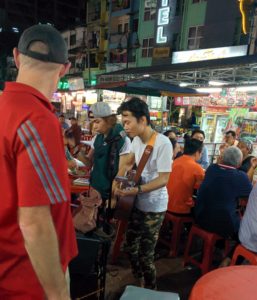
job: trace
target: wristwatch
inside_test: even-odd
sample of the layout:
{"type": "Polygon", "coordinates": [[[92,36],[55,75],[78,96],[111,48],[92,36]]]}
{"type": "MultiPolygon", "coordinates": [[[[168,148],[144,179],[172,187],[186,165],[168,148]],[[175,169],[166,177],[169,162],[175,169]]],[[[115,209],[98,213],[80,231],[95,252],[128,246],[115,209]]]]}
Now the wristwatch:
{"type": "Polygon", "coordinates": [[[141,185],[136,186],[138,187],[138,194],[142,194],[143,192],[141,186],[141,185]]]}

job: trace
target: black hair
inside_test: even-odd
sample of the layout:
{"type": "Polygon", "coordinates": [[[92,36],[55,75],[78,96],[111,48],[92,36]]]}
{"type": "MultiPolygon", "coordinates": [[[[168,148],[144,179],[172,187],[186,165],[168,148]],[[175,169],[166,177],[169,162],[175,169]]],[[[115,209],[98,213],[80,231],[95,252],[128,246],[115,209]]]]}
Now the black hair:
{"type": "Polygon", "coordinates": [[[177,142],[177,140],[173,138],[169,138],[170,141],[173,147],[173,151],[175,149],[177,142]]]}
{"type": "Polygon", "coordinates": [[[74,120],[77,121],[77,118],[73,117],[71,117],[70,120],[74,120]]]}
{"type": "Polygon", "coordinates": [[[64,118],[66,117],[62,114],[60,114],[59,117],[60,119],[61,117],[64,118]]]}
{"type": "Polygon", "coordinates": [[[189,134],[187,133],[186,132],[183,136],[183,139],[186,140],[191,138],[189,134]]]}
{"type": "Polygon", "coordinates": [[[195,154],[198,150],[201,154],[203,147],[203,142],[193,138],[187,138],[186,140],[185,138],[184,154],[188,155],[192,155],[195,154]]]}
{"type": "Polygon", "coordinates": [[[256,157],[253,156],[248,156],[248,157],[244,159],[240,168],[238,169],[246,173],[248,172],[251,166],[251,160],[256,157]]]}
{"type": "Polygon", "coordinates": [[[168,130],[163,133],[163,134],[168,137],[170,133],[174,133],[177,137],[177,133],[173,130],[168,130]]]}
{"type": "Polygon", "coordinates": [[[147,125],[150,125],[150,115],[149,111],[148,106],[144,101],[139,98],[135,97],[132,97],[130,100],[123,102],[120,106],[117,111],[117,114],[123,114],[124,111],[128,111],[131,112],[134,117],[139,121],[142,116],[146,117],[147,125]]]}
{"type": "Polygon", "coordinates": [[[198,133],[202,134],[205,139],[205,134],[203,130],[197,129],[195,129],[195,131],[194,129],[191,135],[192,138],[196,133],[198,133]]]}
{"type": "Polygon", "coordinates": [[[73,139],[74,137],[74,135],[72,131],[70,130],[66,130],[64,133],[64,137],[67,139],[73,139]]]}
{"type": "Polygon", "coordinates": [[[226,135],[231,134],[235,139],[236,135],[236,132],[232,130],[230,130],[226,132],[226,135]]]}

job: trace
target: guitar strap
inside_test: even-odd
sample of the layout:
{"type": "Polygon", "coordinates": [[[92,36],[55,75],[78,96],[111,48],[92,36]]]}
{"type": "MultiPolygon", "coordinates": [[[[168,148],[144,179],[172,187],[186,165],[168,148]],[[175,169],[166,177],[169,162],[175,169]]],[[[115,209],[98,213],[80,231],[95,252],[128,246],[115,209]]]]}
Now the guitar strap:
{"type": "Polygon", "coordinates": [[[134,179],[135,185],[137,185],[140,179],[141,175],[148,160],[153,150],[153,147],[155,143],[157,135],[157,133],[158,132],[154,131],[143,153],[138,165],[136,173],[134,179]]]}

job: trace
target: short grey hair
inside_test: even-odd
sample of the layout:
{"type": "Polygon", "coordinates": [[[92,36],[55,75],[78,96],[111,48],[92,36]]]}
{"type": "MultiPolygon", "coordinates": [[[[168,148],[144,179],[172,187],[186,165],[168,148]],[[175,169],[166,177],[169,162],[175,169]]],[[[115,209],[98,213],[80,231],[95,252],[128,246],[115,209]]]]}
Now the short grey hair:
{"type": "Polygon", "coordinates": [[[223,154],[222,160],[223,164],[234,167],[238,167],[241,165],[242,161],[243,155],[240,149],[234,146],[233,146],[226,148],[223,154]]]}

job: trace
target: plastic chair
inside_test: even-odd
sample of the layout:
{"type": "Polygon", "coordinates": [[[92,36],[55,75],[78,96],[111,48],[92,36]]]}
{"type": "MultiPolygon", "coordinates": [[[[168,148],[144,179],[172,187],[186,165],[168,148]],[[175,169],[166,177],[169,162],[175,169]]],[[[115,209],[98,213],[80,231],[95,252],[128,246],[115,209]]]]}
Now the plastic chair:
{"type": "Polygon", "coordinates": [[[171,240],[169,241],[161,237],[159,238],[159,242],[169,247],[169,256],[172,257],[176,257],[178,254],[181,236],[182,231],[185,223],[194,223],[194,219],[193,218],[188,216],[184,216],[180,217],[181,216],[176,216],[169,212],[167,212],[164,220],[163,227],[165,227],[170,222],[172,222],[172,227],[171,240]]]}
{"type": "Polygon", "coordinates": [[[257,253],[255,253],[245,248],[243,245],[239,244],[236,248],[233,255],[230,266],[236,265],[238,257],[240,257],[240,256],[244,258],[248,261],[249,261],[251,265],[257,265],[257,253]]]}
{"type": "Polygon", "coordinates": [[[213,254],[216,242],[220,240],[224,240],[225,242],[225,246],[224,257],[226,256],[229,250],[230,244],[229,246],[229,241],[225,239],[217,234],[206,231],[195,225],[193,225],[190,232],[188,241],[185,252],[184,259],[184,266],[188,263],[190,263],[200,268],[202,273],[203,274],[204,274],[210,271],[212,267],[213,258],[213,254]],[[198,261],[190,255],[190,251],[193,241],[195,237],[199,237],[204,241],[202,260],[201,262],[198,261]]]}
{"type": "Polygon", "coordinates": [[[116,262],[118,255],[119,257],[121,244],[123,242],[125,233],[127,226],[128,221],[118,221],[118,223],[115,240],[114,243],[112,251],[112,263],[114,263],[116,262]]]}

